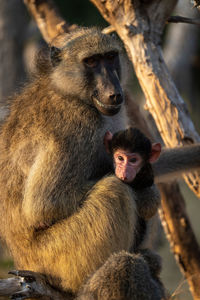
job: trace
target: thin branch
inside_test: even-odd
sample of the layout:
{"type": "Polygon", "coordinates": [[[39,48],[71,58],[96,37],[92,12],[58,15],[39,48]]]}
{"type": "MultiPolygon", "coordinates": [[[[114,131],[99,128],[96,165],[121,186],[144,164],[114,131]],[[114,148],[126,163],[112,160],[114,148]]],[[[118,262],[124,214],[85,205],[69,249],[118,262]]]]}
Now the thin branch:
{"type": "MultiPolygon", "coordinates": [[[[197,20],[195,17],[195,19],[179,16],[170,16],[166,22],[167,23],[185,23],[192,24],[200,26],[200,21],[199,17],[197,20]]],[[[103,33],[105,34],[109,34],[115,31],[115,27],[111,25],[107,27],[102,30],[103,33]]]]}
{"type": "Polygon", "coordinates": [[[179,16],[172,16],[168,18],[167,23],[185,23],[192,24],[200,26],[200,21],[199,17],[197,20],[195,17],[195,19],[179,16]]]}

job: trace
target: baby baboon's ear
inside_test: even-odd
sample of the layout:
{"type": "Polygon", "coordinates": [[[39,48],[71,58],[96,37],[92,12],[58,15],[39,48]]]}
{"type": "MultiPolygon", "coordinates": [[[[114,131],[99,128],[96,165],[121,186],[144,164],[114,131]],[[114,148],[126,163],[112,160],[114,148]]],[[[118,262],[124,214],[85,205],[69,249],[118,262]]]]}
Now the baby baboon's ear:
{"type": "Polygon", "coordinates": [[[60,49],[56,47],[52,46],[50,49],[50,56],[51,62],[53,66],[54,67],[58,65],[61,60],[61,49],[60,49]]]}
{"type": "Polygon", "coordinates": [[[152,163],[156,161],[159,157],[161,152],[161,144],[159,143],[156,143],[152,144],[152,149],[151,154],[149,160],[150,163],[152,163]]]}

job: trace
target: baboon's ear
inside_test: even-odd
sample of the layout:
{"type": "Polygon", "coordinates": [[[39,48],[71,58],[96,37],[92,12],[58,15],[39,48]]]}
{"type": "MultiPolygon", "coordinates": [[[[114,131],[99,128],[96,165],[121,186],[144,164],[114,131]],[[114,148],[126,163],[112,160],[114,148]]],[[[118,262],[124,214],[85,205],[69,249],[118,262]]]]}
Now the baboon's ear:
{"type": "Polygon", "coordinates": [[[103,140],[107,153],[109,153],[110,155],[111,151],[111,143],[113,135],[110,131],[107,131],[105,134],[104,138],[104,142],[103,140]]]}
{"type": "Polygon", "coordinates": [[[161,152],[161,144],[159,143],[153,143],[152,146],[152,150],[150,155],[149,162],[152,163],[156,161],[159,157],[161,152]]]}
{"type": "Polygon", "coordinates": [[[58,65],[61,60],[61,49],[60,49],[56,47],[52,46],[50,49],[50,54],[51,62],[54,67],[57,65],[58,65]]]}

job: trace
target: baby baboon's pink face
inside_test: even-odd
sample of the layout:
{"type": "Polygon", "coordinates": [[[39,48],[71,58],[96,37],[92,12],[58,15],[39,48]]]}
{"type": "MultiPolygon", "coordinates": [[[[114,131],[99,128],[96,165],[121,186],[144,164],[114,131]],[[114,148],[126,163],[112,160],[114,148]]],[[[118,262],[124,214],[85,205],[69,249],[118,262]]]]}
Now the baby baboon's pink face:
{"type": "Polygon", "coordinates": [[[120,149],[118,149],[114,154],[115,174],[118,178],[127,183],[129,183],[133,181],[137,174],[140,170],[143,165],[143,159],[140,154],[136,153],[131,153],[127,151],[120,149]]]}

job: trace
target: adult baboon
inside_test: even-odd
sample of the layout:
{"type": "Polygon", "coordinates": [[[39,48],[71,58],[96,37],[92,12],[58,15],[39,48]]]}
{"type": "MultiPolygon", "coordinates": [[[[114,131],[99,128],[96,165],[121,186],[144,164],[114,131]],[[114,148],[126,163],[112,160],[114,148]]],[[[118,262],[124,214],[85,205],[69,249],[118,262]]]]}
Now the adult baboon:
{"type": "MultiPolygon", "coordinates": [[[[88,292],[95,299],[147,299],[155,291],[156,297],[150,299],[160,299],[164,292],[155,272],[144,256],[138,258],[127,252],[131,249],[134,239],[134,228],[137,218],[135,198],[144,191],[133,192],[131,188],[114,176],[104,176],[111,170],[112,164],[104,148],[103,139],[106,131],[114,132],[126,127],[127,121],[121,84],[123,77],[123,53],[119,42],[113,37],[102,34],[98,29],[79,29],[72,33],[64,35],[61,48],[51,48],[51,62],[22,93],[14,98],[10,108],[10,114],[2,127],[0,139],[0,187],[1,191],[0,198],[1,235],[6,241],[18,268],[31,270],[45,274],[49,282],[59,289],[76,295],[81,290],[85,296],[88,292]],[[102,281],[95,278],[101,273],[106,281],[109,293],[104,291],[102,281]],[[137,279],[142,289],[136,294],[137,279]],[[133,270],[139,275],[133,276],[133,270]],[[93,289],[95,280],[95,292],[93,289]]],[[[169,158],[167,164],[171,167],[169,158]]]]}

